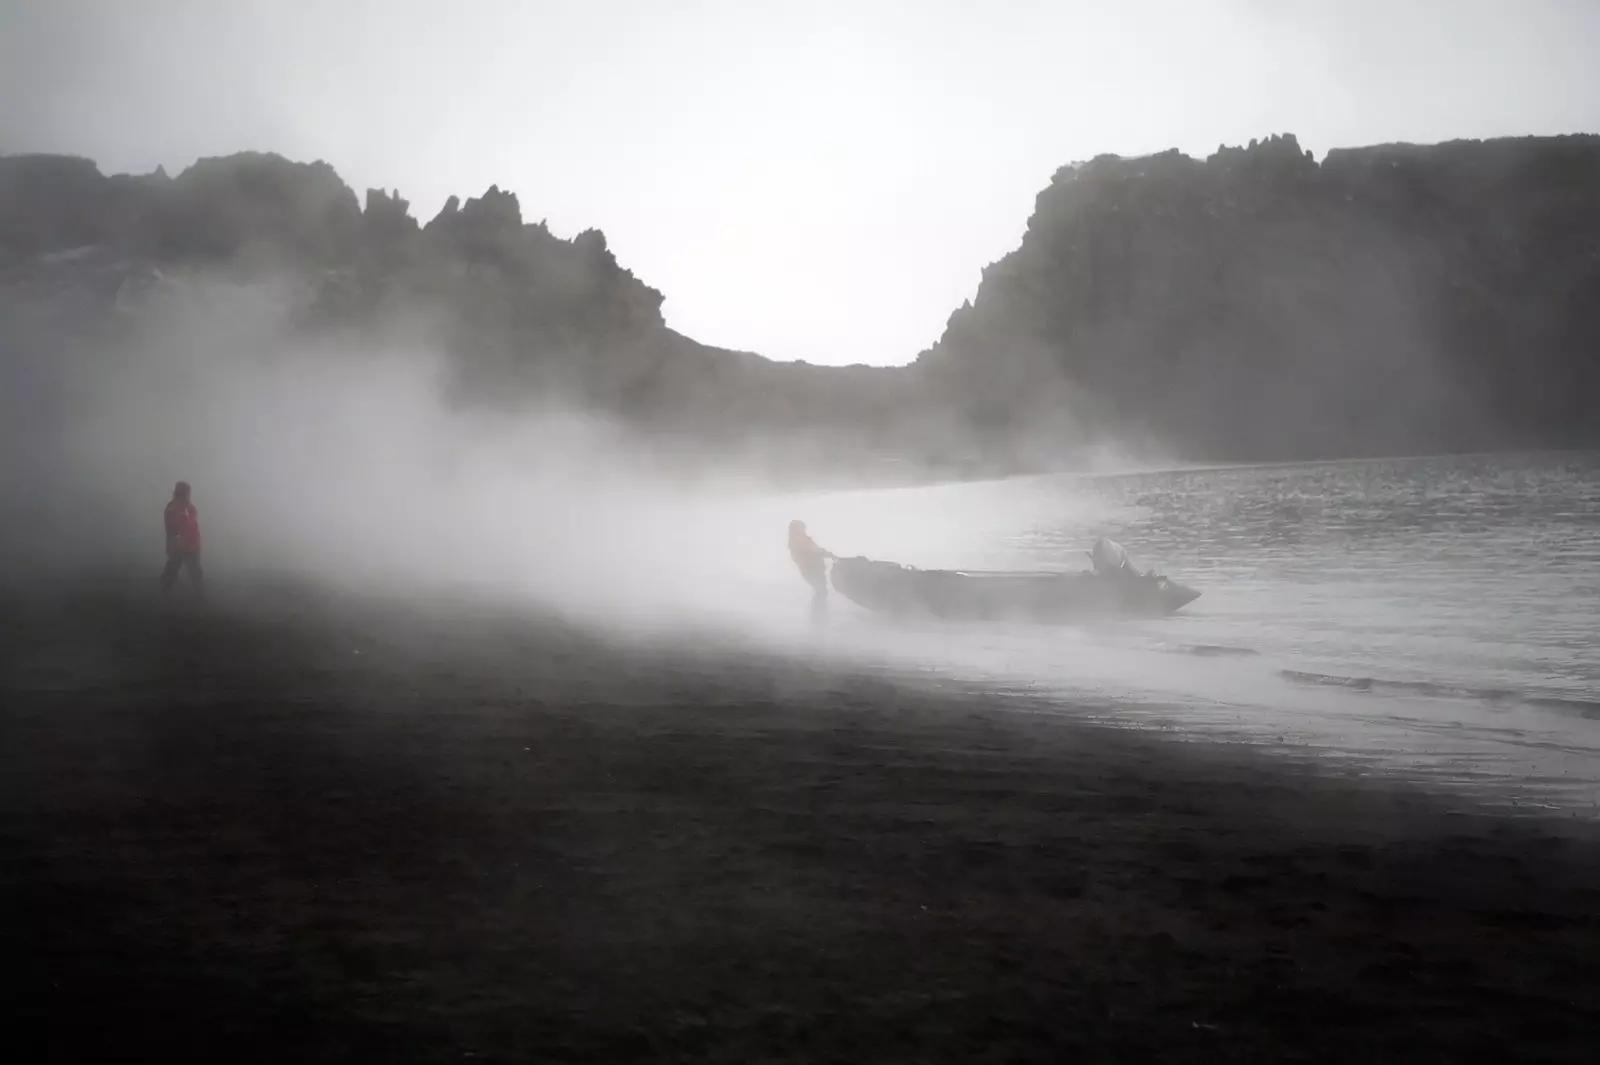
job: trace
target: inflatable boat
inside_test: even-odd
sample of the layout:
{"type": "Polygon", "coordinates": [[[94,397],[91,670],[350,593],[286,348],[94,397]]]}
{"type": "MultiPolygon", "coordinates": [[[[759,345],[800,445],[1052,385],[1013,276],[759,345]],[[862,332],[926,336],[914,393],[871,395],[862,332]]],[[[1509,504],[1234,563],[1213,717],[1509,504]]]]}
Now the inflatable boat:
{"type": "Polygon", "coordinates": [[[1172,614],[1199,597],[1200,592],[1162,575],[1124,567],[1109,571],[1047,572],[924,570],[892,562],[861,557],[836,559],[832,566],[831,581],[838,594],[868,610],[886,615],[931,617],[949,620],[1063,622],[1123,618],[1153,618],[1172,614]]]}

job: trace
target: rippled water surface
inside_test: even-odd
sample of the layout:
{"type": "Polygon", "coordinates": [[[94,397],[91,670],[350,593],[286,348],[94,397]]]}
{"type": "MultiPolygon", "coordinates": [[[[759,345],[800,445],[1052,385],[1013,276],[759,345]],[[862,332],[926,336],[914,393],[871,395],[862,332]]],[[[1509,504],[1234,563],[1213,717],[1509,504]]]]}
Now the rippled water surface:
{"type": "Polygon", "coordinates": [[[1314,748],[1356,764],[1427,775],[1439,781],[1489,783],[1514,801],[1579,808],[1600,798],[1600,457],[1589,453],[1411,459],[1050,477],[818,499],[812,529],[837,549],[930,567],[1079,569],[1096,534],[1117,537],[1141,560],[1204,591],[1201,598],[1174,618],[1081,629],[895,628],[852,617],[840,620],[848,636],[928,669],[1031,695],[1096,696],[1105,716],[1122,723],[1200,731],[1314,748]]]}

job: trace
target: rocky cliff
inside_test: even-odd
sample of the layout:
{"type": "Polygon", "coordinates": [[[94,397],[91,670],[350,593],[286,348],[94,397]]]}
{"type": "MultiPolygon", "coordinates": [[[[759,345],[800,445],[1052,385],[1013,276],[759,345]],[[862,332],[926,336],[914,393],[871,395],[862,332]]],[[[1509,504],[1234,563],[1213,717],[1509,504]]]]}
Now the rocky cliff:
{"type": "Polygon", "coordinates": [[[917,362],[944,395],[964,397],[962,415],[993,447],[1026,433],[1054,433],[1067,442],[1102,435],[1157,441],[1167,452],[1194,458],[1251,460],[1530,446],[1600,445],[1594,398],[1600,394],[1600,136],[1530,138],[1332,151],[1320,164],[1289,135],[1195,159],[1173,152],[1142,158],[1104,157],[1060,170],[1040,196],[1020,248],[985,270],[977,298],[954,313],[940,342],[917,362]]]}
{"type": "Polygon", "coordinates": [[[882,462],[949,474],[1068,463],[1096,442],[1134,443],[1175,458],[1255,460],[1508,447],[1600,445],[1593,397],[1600,394],[1600,137],[1577,136],[1332,151],[1320,164],[1291,137],[1275,137],[1198,160],[1173,152],[1137,159],[1105,157],[1061,169],[1040,196],[1020,248],[986,269],[975,300],[953,313],[942,339],[907,369],[821,368],[706,347],[665,327],[661,294],[619,264],[598,229],[565,240],[524,219],[516,195],[493,187],[420,224],[399,194],[369,189],[363,202],[326,163],[300,164],[262,153],[203,160],[178,175],[106,176],[89,160],[55,156],[0,157],[0,289],[29,319],[7,332],[12,353],[61,326],[109,328],[163,283],[198,275],[287,284],[295,295],[294,329],[367,341],[402,326],[451,358],[451,390],[460,403],[513,405],[537,397],[615,414],[687,454],[742,452],[774,467],[860,468],[882,462]]]}
{"type": "Polygon", "coordinates": [[[703,346],[664,326],[661,294],[619,264],[599,229],[560,240],[543,223],[526,223],[516,195],[494,187],[464,202],[452,196],[435,218],[421,225],[398,193],[368,189],[363,203],[326,163],[299,164],[271,154],[249,153],[200,161],[179,175],[106,176],[89,160],[56,156],[0,156],[0,286],[33,320],[32,339],[60,343],[59,330],[119,329],[118,315],[139,308],[161,285],[200,277],[276,287],[292,297],[292,329],[302,336],[336,336],[360,346],[404,334],[451,358],[450,391],[461,404],[515,406],[533,402],[609,413],[654,434],[665,452],[735,454],[781,472],[807,467],[858,468],[907,453],[905,439],[892,429],[905,411],[905,374],[865,367],[827,369],[703,346]],[[43,306],[56,312],[41,325],[43,306]]]}

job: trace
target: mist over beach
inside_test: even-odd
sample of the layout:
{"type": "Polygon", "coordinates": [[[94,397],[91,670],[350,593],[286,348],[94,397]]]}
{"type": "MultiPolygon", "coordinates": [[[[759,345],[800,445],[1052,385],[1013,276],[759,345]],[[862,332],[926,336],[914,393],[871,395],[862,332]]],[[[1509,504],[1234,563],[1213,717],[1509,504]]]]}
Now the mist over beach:
{"type": "Polygon", "coordinates": [[[1600,75],[1590,56],[1600,14],[1568,2],[1029,5],[514,4],[128,5],[74,0],[0,10],[0,891],[20,981],[5,1003],[26,1039],[59,1060],[931,1061],[1586,1060],[1600,1018],[1600,641],[1600,75]]]}

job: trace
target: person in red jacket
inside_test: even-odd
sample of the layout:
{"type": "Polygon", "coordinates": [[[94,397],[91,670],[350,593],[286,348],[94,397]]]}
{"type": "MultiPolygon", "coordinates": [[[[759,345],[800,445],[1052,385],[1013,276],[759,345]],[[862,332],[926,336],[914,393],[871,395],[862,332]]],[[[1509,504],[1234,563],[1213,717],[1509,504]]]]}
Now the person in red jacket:
{"type": "Polygon", "coordinates": [[[203,586],[203,573],[200,562],[201,538],[196,509],[191,500],[191,487],[187,482],[179,481],[175,487],[172,499],[166,506],[164,515],[167,562],[161,578],[162,592],[170,591],[181,570],[186,570],[192,584],[197,588],[203,586]]]}

